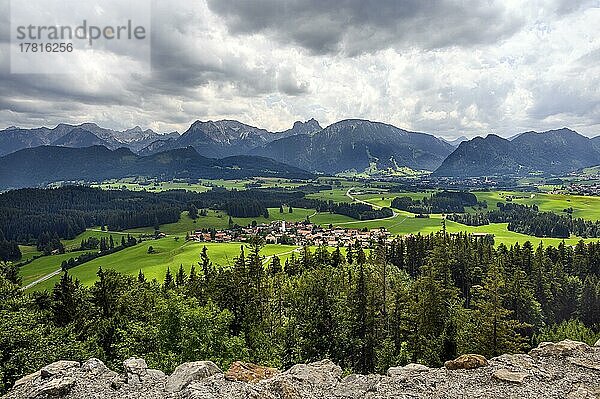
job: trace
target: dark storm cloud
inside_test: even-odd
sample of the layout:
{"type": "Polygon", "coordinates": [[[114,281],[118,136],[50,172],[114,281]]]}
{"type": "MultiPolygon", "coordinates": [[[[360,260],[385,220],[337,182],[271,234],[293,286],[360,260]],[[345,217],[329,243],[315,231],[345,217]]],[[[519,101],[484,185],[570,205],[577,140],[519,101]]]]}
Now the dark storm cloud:
{"type": "Polygon", "coordinates": [[[236,34],[264,33],[282,43],[291,43],[301,46],[315,54],[340,53],[355,55],[392,47],[422,47],[428,49],[494,43],[515,33],[522,27],[524,20],[506,10],[501,1],[414,0],[292,0],[283,2],[279,0],[207,0],[211,10],[224,18],[231,33],[236,34]]]}

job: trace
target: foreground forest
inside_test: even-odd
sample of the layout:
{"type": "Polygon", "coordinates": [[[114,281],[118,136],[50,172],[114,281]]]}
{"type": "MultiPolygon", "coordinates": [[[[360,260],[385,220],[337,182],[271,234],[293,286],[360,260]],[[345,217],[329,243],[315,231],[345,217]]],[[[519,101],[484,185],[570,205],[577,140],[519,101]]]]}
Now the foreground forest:
{"type": "Polygon", "coordinates": [[[280,367],[329,357],[348,372],[384,372],[388,367],[414,362],[437,366],[461,353],[479,353],[488,357],[527,350],[540,340],[576,339],[592,343],[598,337],[600,314],[600,245],[596,243],[533,248],[530,244],[494,247],[492,239],[442,233],[401,237],[390,244],[381,244],[367,255],[360,247],[351,248],[344,257],[341,251],[320,248],[313,252],[307,248],[283,263],[275,256],[267,262],[258,254],[263,243],[258,238],[240,250],[240,254],[231,268],[212,264],[208,251],[201,252],[198,264],[188,275],[182,270],[169,270],[163,281],[148,281],[142,273],[136,278],[100,268],[97,283],[87,288],[65,273],[52,291],[25,295],[19,288],[17,267],[3,263],[0,282],[0,392],[6,391],[16,379],[55,360],[98,357],[116,369],[124,359],[134,355],[145,358],[149,365],[169,372],[183,361],[212,360],[224,369],[235,359],[280,367]]]}

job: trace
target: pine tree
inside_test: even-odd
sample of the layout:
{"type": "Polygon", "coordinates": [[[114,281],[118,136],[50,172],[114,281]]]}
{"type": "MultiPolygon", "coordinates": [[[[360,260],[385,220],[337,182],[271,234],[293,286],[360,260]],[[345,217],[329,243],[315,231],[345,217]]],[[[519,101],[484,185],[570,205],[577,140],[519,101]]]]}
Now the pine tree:
{"type": "Polygon", "coordinates": [[[170,270],[168,267],[163,284],[163,289],[165,290],[169,290],[174,288],[175,286],[174,280],[170,270]]]}
{"type": "Polygon", "coordinates": [[[187,281],[187,276],[184,269],[182,264],[180,264],[180,266],[176,274],[175,281],[177,287],[184,287],[187,281]]]}
{"type": "Polygon", "coordinates": [[[146,279],[144,274],[140,268],[137,278],[137,279],[140,284],[146,283],[146,279]]]}
{"type": "Polygon", "coordinates": [[[340,246],[337,246],[333,253],[331,255],[331,263],[332,267],[337,268],[339,268],[342,264],[344,260],[343,256],[341,252],[340,246]]]}
{"type": "Polygon", "coordinates": [[[79,302],[77,297],[78,283],[76,280],[75,283],[66,270],[61,276],[60,281],[56,283],[53,289],[52,294],[51,310],[52,310],[54,322],[59,326],[65,326],[71,322],[76,318],[79,302]]]}
{"type": "Polygon", "coordinates": [[[504,353],[513,353],[522,350],[524,345],[524,339],[516,331],[522,325],[512,318],[512,312],[503,307],[506,297],[506,288],[503,276],[503,259],[498,259],[491,264],[484,280],[482,289],[474,303],[475,326],[473,340],[477,352],[488,357],[494,357],[504,353]]]}
{"type": "Polygon", "coordinates": [[[280,205],[279,211],[280,213],[284,213],[283,205],[280,205]]]}

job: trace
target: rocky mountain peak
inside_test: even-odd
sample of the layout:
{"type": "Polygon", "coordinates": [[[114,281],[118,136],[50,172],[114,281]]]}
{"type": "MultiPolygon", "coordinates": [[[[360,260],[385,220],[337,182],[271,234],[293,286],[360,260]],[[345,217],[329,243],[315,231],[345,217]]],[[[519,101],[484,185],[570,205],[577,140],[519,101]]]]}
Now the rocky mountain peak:
{"type": "Polygon", "coordinates": [[[595,398],[600,392],[600,347],[591,347],[584,343],[566,340],[556,343],[544,342],[527,354],[506,354],[488,360],[477,354],[463,355],[454,360],[446,362],[443,368],[432,368],[419,364],[411,364],[390,368],[385,376],[352,374],[345,376],[341,368],[329,360],[296,365],[284,371],[243,362],[234,362],[226,373],[211,361],[198,361],[181,364],[169,375],[149,367],[143,359],[134,357],[124,361],[120,372],[112,371],[99,360],[92,358],[81,364],[74,361],[58,361],[19,379],[3,399],[63,398],[70,399],[92,397],[100,399],[131,397],[182,399],[202,398],[209,399],[257,398],[272,399],[329,398],[333,399],[374,398],[463,398],[467,397],[488,398],[595,398]]]}

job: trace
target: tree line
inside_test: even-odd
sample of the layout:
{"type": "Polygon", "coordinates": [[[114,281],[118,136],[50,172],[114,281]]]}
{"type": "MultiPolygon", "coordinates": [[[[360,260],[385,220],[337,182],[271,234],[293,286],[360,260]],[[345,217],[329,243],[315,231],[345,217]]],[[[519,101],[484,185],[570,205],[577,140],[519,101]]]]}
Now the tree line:
{"type": "Polygon", "coordinates": [[[384,242],[368,252],[355,245],[331,250],[321,246],[313,251],[306,248],[284,260],[274,256],[267,262],[260,252],[263,243],[258,237],[242,248],[232,264],[214,265],[206,248],[201,251],[197,264],[167,271],[163,280],[148,279],[141,270],[136,278],[100,268],[95,284],[87,288],[65,272],[52,291],[26,295],[18,289],[18,275],[8,264],[0,271],[0,390],[6,390],[16,379],[58,358],[85,359],[94,355],[114,368],[131,355],[145,358],[149,366],[169,371],[182,362],[209,359],[226,368],[233,360],[244,360],[284,368],[293,364],[329,358],[350,372],[384,372],[388,367],[413,362],[436,366],[463,353],[478,353],[491,357],[504,353],[524,351],[541,340],[571,338],[594,342],[600,330],[600,243],[580,243],[573,247],[562,244],[556,247],[530,244],[494,247],[491,239],[473,237],[465,234],[449,235],[442,232],[425,236],[415,235],[384,242]]]}
{"type": "Polygon", "coordinates": [[[448,215],[448,219],[464,224],[475,226],[486,225],[490,223],[508,223],[508,230],[537,237],[569,238],[571,234],[584,238],[596,238],[600,237],[600,221],[592,221],[581,218],[574,218],[571,216],[572,210],[563,215],[551,212],[540,212],[536,204],[530,206],[519,204],[497,202],[497,210],[468,214],[454,214],[448,215]]]}
{"type": "Polygon", "coordinates": [[[487,207],[487,203],[483,202],[479,203],[475,195],[466,191],[443,191],[434,193],[421,199],[414,199],[410,197],[397,197],[392,200],[391,207],[417,214],[446,213],[460,213],[465,212],[465,207],[480,205],[482,207],[487,207]]]}
{"type": "MultiPolygon", "coordinates": [[[[78,186],[69,186],[53,189],[21,189],[0,194],[0,229],[5,233],[5,239],[1,241],[36,244],[45,252],[60,251],[59,239],[71,239],[84,232],[87,227],[104,226],[113,231],[152,226],[157,227],[164,224],[177,222],[183,210],[197,209],[212,209],[223,210],[233,217],[268,217],[268,208],[276,208],[284,204],[299,208],[308,208],[342,214],[361,220],[366,220],[392,216],[390,209],[376,210],[369,205],[359,204],[342,204],[306,198],[304,192],[288,190],[280,188],[251,190],[228,190],[217,188],[201,193],[178,190],[155,193],[118,190],[114,191],[78,186]]],[[[14,256],[11,249],[6,249],[7,256],[14,256]]]]}

